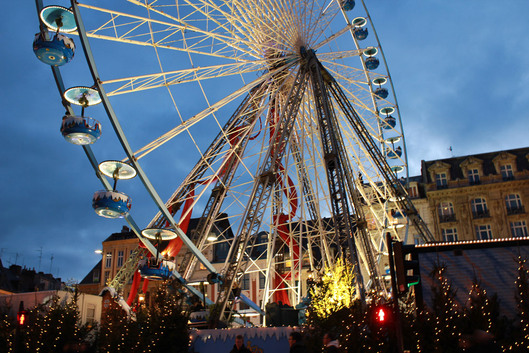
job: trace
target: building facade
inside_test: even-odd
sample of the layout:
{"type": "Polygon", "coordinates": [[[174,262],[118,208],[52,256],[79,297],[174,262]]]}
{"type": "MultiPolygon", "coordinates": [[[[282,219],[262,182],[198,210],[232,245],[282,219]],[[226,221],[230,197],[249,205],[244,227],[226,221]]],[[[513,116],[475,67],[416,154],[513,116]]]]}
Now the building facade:
{"type": "Polygon", "coordinates": [[[528,235],[527,226],[529,219],[524,206],[529,200],[529,148],[515,149],[428,161],[422,161],[421,179],[411,178],[409,194],[424,220],[437,241],[442,242],[524,237],[528,235]]]}

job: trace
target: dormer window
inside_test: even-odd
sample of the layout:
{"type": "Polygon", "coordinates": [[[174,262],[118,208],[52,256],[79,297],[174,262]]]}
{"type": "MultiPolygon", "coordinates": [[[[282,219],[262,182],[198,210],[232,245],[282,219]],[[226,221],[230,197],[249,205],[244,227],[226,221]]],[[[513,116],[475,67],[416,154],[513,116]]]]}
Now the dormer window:
{"type": "Polygon", "coordinates": [[[468,177],[469,184],[472,185],[476,185],[480,183],[479,169],[469,169],[467,173],[468,177]]]}
{"type": "Polygon", "coordinates": [[[500,172],[504,181],[511,180],[515,179],[514,178],[514,175],[512,165],[510,164],[505,164],[500,166],[500,172]]]}
{"type": "Polygon", "coordinates": [[[435,174],[435,179],[437,188],[441,189],[442,188],[447,188],[448,186],[447,174],[445,173],[439,173],[435,174]]]}
{"type": "Polygon", "coordinates": [[[444,189],[448,187],[448,182],[451,175],[451,165],[447,163],[439,161],[437,161],[431,165],[427,168],[429,175],[429,179],[431,183],[435,183],[437,189],[444,189]]]}
{"type": "Polygon", "coordinates": [[[473,157],[467,157],[460,165],[463,175],[466,175],[469,185],[475,185],[480,184],[480,176],[483,175],[483,160],[473,157]]]}
{"type": "Polygon", "coordinates": [[[499,153],[496,157],[493,158],[493,162],[495,167],[496,173],[501,175],[503,180],[514,180],[514,173],[516,170],[516,156],[510,153],[504,151],[499,153]]]}
{"type": "Polygon", "coordinates": [[[408,194],[410,198],[418,198],[419,196],[418,187],[417,183],[410,183],[408,190],[408,194]]]}

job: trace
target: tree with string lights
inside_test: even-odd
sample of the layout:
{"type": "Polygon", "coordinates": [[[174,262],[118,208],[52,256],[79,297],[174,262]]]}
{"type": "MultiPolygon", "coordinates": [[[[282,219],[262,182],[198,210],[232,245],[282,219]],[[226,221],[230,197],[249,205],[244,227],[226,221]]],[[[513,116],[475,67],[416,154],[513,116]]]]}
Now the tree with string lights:
{"type": "Polygon", "coordinates": [[[15,323],[5,312],[0,315],[0,352],[8,352],[12,350],[13,339],[14,339],[13,335],[15,331],[15,323]]]}
{"type": "MultiPolygon", "coordinates": [[[[83,346],[84,351],[90,351],[90,345],[87,341],[92,327],[81,324],[77,303],[78,293],[74,290],[71,298],[65,298],[63,299],[58,296],[54,296],[46,303],[25,311],[25,323],[23,329],[18,330],[19,340],[18,353],[27,352],[60,352],[78,349],[83,346]]],[[[8,352],[14,351],[14,336],[12,336],[8,352]]]]}
{"type": "Polygon", "coordinates": [[[375,318],[375,309],[379,299],[373,298],[373,305],[367,305],[357,298],[353,265],[340,257],[332,267],[325,269],[322,276],[311,283],[309,292],[311,301],[307,309],[307,347],[316,353],[322,345],[321,339],[326,332],[331,332],[338,336],[344,353],[352,353],[373,351],[374,352],[392,352],[392,338],[388,333],[387,323],[377,322],[375,318]]]}
{"type": "Polygon", "coordinates": [[[98,339],[98,347],[100,352],[141,352],[143,343],[143,332],[142,328],[146,326],[143,310],[138,310],[136,314],[136,320],[133,320],[115,301],[110,301],[109,305],[106,310],[104,317],[101,318],[101,324],[98,339]]]}
{"type": "Polygon", "coordinates": [[[529,351],[529,270],[527,266],[527,259],[522,259],[521,256],[518,260],[518,276],[515,282],[515,297],[517,304],[517,319],[515,322],[513,330],[513,340],[511,344],[507,344],[503,347],[506,352],[525,352],[529,351]]]}
{"type": "Polygon", "coordinates": [[[509,321],[504,316],[500,316],[500,304],[497,294],[489,296],[487,292],[482,286],[480,281],[475,277],[469,291],[467,303],[463,311],[464,318],[466,327],[465,331],[470,334],[476,330],[479,330],[490,333],[496,340],[500,340],[504,339],[506,329],[509,321]]]}
{"type": "Polygon", "coordinates": [[[446,267],[438,264],[430,274],[434,281],[432,288],[432,306],[430,310],[423,310],[417,314],[416,320],[412,325],[415,332],[415,336],[417,344],[416,348],[418,352],[455,352],[459,351],[458,346],[464,322],[461,309],[455,300],[457,291],[453,289],[450,281],[447,276],[447,271],[446,267]]]}
{"type": "Polygon", "coordinates": [[[183,353],[187,351],[189,337],[187,324],[188,316],[183,310],[183,297],[178,290],[175,282],[163,282],[157,289],[153,297],[152,303],[148,306],[144,304],[136,306],[134,319],[126,314],[117,303],[111,302],[105,316],[102,321],[99,337],[99,350],[103,352],[125,352],[129,353],[152,352],[183,353]]]}

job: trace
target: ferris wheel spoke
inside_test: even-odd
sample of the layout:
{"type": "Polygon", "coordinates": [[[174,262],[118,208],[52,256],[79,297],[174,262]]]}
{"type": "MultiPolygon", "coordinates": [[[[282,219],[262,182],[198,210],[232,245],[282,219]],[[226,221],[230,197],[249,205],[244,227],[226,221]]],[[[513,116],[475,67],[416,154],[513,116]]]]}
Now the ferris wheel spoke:
{"type": "Polygon", "coordinates": [[[296,29],[299,28],[299,19],[296,13],[297,12],[294,5],[286,6],[285,2],[262,1],[239,1],[234,3],[233,10],[236,19],[241,18],[237,23],[253,40],[257,45],[258,52],[262,52],[266,50],[280,50],[282,46],[285,48],[294,49],[294,44],[296,40],[296,29]],[[274,47],[270,48],[268,43],[274,43],[274,47]]]}
{"type": "Polygon", "coordinates": [[[93,29],[86,29],[87,37],[143,46],[173,50],[210,57],[215,57],[232,61],[236,58],[233,54],[256,57],[247,47],[252,44],[241,38],[234,37],[234,33],[218,33],[213,30],[205,30],[180,20],[174,17],[169,18],[176,22],[168,22],[121,12],[85,4],[79,4],[79,7],[83,7],[108,16],[100,25],[92,25],[93,29]]]}
{"type": "Polygon", "coordinates": [[[259,77],[252,82],[239,89],[207,108],[161,136],[147,145],[138,150],[134,154],[135,158],[139,159],[166,143],[183,132],[186,131],[195,124],[199,122],[203,119],[213,114],[222,107],[244,94],[250,92],[254,87],[263,83],[270,79],[276,72],[270,72],[259,77]]]}
{"type": "MultiPolygon", "coordinates": [[[[226,156],[232,149],[225,150],[226,146],[232,147],[231,143],[233,136],[237,136],[242,132],[241,128],[248,122],[248,116],[260,115],[260,107],[258,102],[264,99],[268,91],[266,85],[262,85],[254,87],[243,101],[238,108],[219,133],[208,148],[203,154],[195,166],[166,203],[167,207],[170,208],[173,214],[179,210],[179,205],[184,202],[191,189],[198,184],[202,184],[208,180],[211,182],[215,180],[223,169],[225,164],[232,160],[232,156],[226,156]],[[215,161],[221,157],[226,157],[220,167],[214,166],[215,161]],[[212,175],[205,175],[208,170],[213,171],[212,175]]],[[[151,223],[160,226],[165,220],[159,212],[151,223]]]]}
{"type": "Polygon", "coordinates": [[[332,34],[318,43],[312,46],[313,49],[316,50],[336,40],[343,35],[350,32],[351,29],[354,28],[352,24],[345,24],[347,25],[340,30],[335,33],[332,34]]]}
{"type": "MultiPolygon", "coordinates": [[[[211,23],[217,26],[206,32],[195,26],[190,25],[193,23],[192,18],[179,18],[158,9],[150,4],[145,4],[135,0],[128,0],[134,4],[143,7],[174,22],[184,24],[186,31],[200,34],[203,38],[190,37],[185,35],[185,31],[181,34],[185,39],[186,47],[192,49],[196,46],[209,40],[216,40],[233,49],[243,54],[256,57],[253,51],[245,49],[253,44],[251,41],[246,41],[237,33],[245,33],[242,31],[235,31],[229,28],[233,23],[233,15],[223,9],[214,2],[210,1],[201,1],[195,2],[185,1],[188,7],[194,9],[192,13],[193,17],[200,13],[208,23],[208,27],[211,27],[211,23]],[[229,35],[216,36],[213,38],[210,37],[212,33],[229,33],[229,35]],[[242,46],[235,43],[242,43],[242,46]]],[[[164,5],[162,9],[167,8],[164,5]]],[[[176,6],[182,6],[177,4],[176,6]]]]}
{"type": "Polygon", "coordinates": [[[257,60],[255,61],[240,62],[204,67],[200,67],[187,69],[163,72],[153,74],[106,80],[102,82],[107,88],[107,95],[112,96],[136,92],[151,89],[211,79],[224,77],[251,73],[261,71],[266,64],[265,60],[257,60]]]}
{"type": "MultiPolygon", "coordinates": [[[[325,53],[320,53],[319,52],[318,57],[321,62],[334,62],[334,60],[350,58],[350,57],[359,56],[362,54],[362,50],[346,50],[344,51],[336,51],[325,53]]],[[[345,67],[351,69],[350,65],[345,67]]],[[[356,69],[358,70],[356,71],[362,71],[363,74],[363,70],[356,69]]]]}
{"type": "MultiPolygon", "coordinates": [[[[308,15],[306,30],[306,35],[310,42],[319,49],[321,47],[315,43],[327,42],[327,39],[333,35],[330,28],[332,23],[337,15],[342,12],[341,5],[341,0],[332,0],[329,2],[324,2],[321,4],[315,1],[311,3],[311,7],[307,6],[309,11],[307,11],[313,15],[308,15]],[[326,38],[322,40],[321,38],[326,38]]],[[[333,40],[340,37],[340,35],[333,37],[333,40]]],[[[342,32],[340,30],[335,33],[342,32]]]]}

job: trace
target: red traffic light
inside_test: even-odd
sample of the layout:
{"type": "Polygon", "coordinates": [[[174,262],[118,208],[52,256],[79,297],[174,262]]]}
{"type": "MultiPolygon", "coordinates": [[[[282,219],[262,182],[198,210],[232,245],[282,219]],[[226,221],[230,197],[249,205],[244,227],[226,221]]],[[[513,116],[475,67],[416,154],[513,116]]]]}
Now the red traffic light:
{"type": "Polygon", "coordinates": [[[376,318],[377,322],[382,323],[386,322],[387,321],[387,317],[386,308],[382,307],[378,307],[376,311],[376,318]]]}
{"type": "Polygon", "coordinates": [[[380,326],[386,326],[391,325],[392,319],[392,309],[389,305],[385,304],[381,304],[374,307],[374,311],[372,313],[372,318],[375,325],[380,326]]]}
{"type": "Polygon", "coordinates": [[[26,324],[27,320],[27,312],[25,311],[19,311],[17,314],[17,322],[19,326],[24,326],[26,324]]]}

